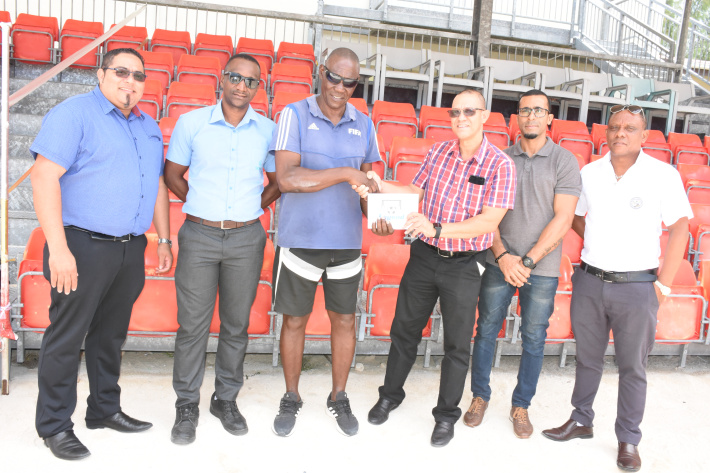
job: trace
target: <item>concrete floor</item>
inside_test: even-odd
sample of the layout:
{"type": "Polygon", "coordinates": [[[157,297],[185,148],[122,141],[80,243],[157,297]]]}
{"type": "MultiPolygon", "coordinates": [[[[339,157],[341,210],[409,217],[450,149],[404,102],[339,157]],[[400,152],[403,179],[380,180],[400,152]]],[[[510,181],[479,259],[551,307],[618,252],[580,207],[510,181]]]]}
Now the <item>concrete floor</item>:
{"type": "MultiPolygon", "coordinates": [[[[458,422],[454,440],[446,448],[434,449],[428,444],[434,423],[430,409],[436,404],[441,357],[433,357],[432,368],[424,369],[420,358],[406,383],[407,398],[382,427],[367,424],[367,412],[377,400],[377,388],[383,380],[386,356],[358,357],[359,366],[350,375],[348,392],[353,410],[360,422],[360,433],[350,439],[336,432],[334,420],[324,413],[325,399],[330,389],[330,366],[326,356],[306,356],[300,391],[305,403],[293,435],[284,439],[272,434],[271,425],[284,389],[281,367],[272,368],[269,355],[248,355],[245,365],[246,382],[237,402],[250,427],[248,435],[236,438],[223,430],[218,420],[209,413],[209,397],[213,390],[214,355],[208,356],[196,442],[186,447],[170,443],[170,432],[174,419],[174,393],[171,386],[172,359],[170,353],[125,353],[121,381],[124,411],[137,418],[154,422],[154,428],[140,434],[123,434],[108,430],[87,430],[83,422],[88,385],[83,365],[80,372],[75,432],[93,454],[80,462],[67,462],[54,458],[33,429],[36,397],[36,352],[31,352],[25,364],[12,366],[10,395],[0,397],[0,449],[3,459],[1,471],[22,472],[250,472],[308,473],[321,472],[424,472],[441,471],[614,472],[617,446],[614,431],[617,384],[617,372],[610,357],[596,402],[595,439],[556,443],[545,439],[539,431],[562,424],[569,418],[571,393],[574,381],[574,358],[570,358],[566,368],[557,368],[557,357],[546,357],[536,396],[529,412],[536,431],[529,440],[515,439],[508,416],[511,395],[515,385],[519,357],[506,355],[492,375],[493,396],[483,425],[473,430],[458,422]]],[[[710,467],[707,451],[708,397],[710,393],[710,357],[690,355],[686,369],[677,368],[678,357],[654,357],[650,357],[648,400],[640,449],[644,472],[702,472],[710,467]]],[[[466,410],[472,397],[467,387],[460,407],[466,410]]]]}

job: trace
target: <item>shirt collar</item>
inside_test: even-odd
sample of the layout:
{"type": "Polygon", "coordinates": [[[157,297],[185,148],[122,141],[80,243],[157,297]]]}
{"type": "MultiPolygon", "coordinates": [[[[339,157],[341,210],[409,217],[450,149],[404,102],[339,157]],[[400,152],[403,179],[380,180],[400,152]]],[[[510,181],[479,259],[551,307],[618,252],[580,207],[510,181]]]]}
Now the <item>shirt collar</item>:
{"type": "MultiPolygon", "coordinates": [[[[123,112],[117,108],[114,104],[109,101],[102,92],[98,84],[92,92],[98,101],[101,108],[105,115],[115,109],[119,113],[123,116],[123,112]]],[[[140,110],[137,106],[134,106],[131,111],[135,117],[143,119],[143,116],[140,110]]],[[[130,114],[128,118],[130,119],[130,114]]]]}
{"type": "Polygon", "coordinates": [[[482,163],[485,158],[488,149],[490,145],[484,133],[480,147],[477,151],[469,160],[465,161],[461,158],[459,143],[457,139],[452,141],[453,144],[451,148],[452,157],[458,159],[467,163],[473,162],[482,163]]]}
{"type": "MultiPolygon", "coordinates": [[[[226,120],[225,120],[222,108],[222,99],[220,99],[214,107],[209,120],[209,124],[221,122],[227,124],[226,120]]],[[[255,115],[258,115],[249,104],[247,111],[237,127],[242,126],[242,124],[247,124],[248,122],[256,119],[255,115]]]]}
{"type": "MultiPolygon", "coordinates": [[[[643,150],[640,150],[637,159],[633,165],[626,171],[625,176],[631,172],[636,173],[635,169],[643,168],[647,166],[649,160],[656,159],[646,154],[643,150]]],[[[604,162],[603,166],[607,168],[612,175],[614,175],[614,179],[616,182],[616,179],[614,171],[610,161],[611,157],[610,152],[607,152],[605,156],[600,159],[604,162]]]]}
{"type": "MultiPolygon", "coordinates": [[[[554,144],[551,138],[548,136],[544,145],[534,156],[546,157],[550,156],[554,147],[554,144]]],[[[522,148],[521,143],[519,140],[512,148],[512,152],[514,156],[518,156],[527,155],[527,154],[522,148]]]]}
{"type": "MultiPolygon", "coordinates": [[[[315,94],[306,98],[307,103],[309,108],[309,112],[314,116],[322,119],[327,121],[331,121],[323,113],[318,105],[315,94]]],[[[339,123],[344,121],[356,121],[356,110],[354,106],[348,102],[344,113],[339,123]]]]}

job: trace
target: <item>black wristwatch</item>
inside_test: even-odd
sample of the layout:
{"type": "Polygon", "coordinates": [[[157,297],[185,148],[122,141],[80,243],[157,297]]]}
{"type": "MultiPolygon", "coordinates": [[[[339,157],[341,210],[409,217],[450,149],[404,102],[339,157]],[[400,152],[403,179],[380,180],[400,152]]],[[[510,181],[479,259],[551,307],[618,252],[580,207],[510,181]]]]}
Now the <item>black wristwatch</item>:
{"type": "Polygon", "coordinates": [[[441,225],[441,223],[433,223],[434,228],[435,230],[435,234],[434,238],[436,239],[440,238],[441,230],[442,230],[441,225]]]}
{"type": "Polygon", "coordinates": [[[532,269],[530,270],[535,269],[536,265],[532,259],[528,256],[527,255],[522,258],[522,264],[527,268],[532,269]]]}

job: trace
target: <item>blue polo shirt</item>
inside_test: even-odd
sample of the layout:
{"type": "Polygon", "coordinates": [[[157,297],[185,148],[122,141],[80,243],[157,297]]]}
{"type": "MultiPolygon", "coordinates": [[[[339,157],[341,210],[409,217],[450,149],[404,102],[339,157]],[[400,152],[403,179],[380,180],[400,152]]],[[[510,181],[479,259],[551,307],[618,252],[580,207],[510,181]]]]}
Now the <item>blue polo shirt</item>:
{"type": "MultiPolygon", "coordinates": [[[[351,167],[359,169],[363,163],[371,163],[380,160],[373,122],[348,102],[344,115],[336,126],[323,114],[318,105],[315,95],[286,107],[281,115],[277,131],[274,135],[269,149],[276,151],[285,150],[301,154],[301,167],[318,170],[340,167],[351,167]]],[[[331,249],[360,249],[362,244],[362,216],[359,195],[345,182],[311,193],[287,193],[282,195],[278,226],[278,245],[285,248],[331,249]]]]}
{"type": "Polygon", "coordinates": [[[39,154],[67,170],[60,178],[63,223],[114,236],[130,234],[139,235],[148,230],[151,224],[158,191],[159,178],[163,170],[162,147],[162,133],[154,120],[134,107],[128,118],[108,100],[98,86],[91,92],[71,97],[55,107],[44,117],[41,129],[30,148],[34,159],[39,154]]]}
{"type": "Polygon", "coordinates": [[[235,127],[225,121],[220,100],[216,105],[195,110],[180,116],[173,131],[166,159],[183,166],[189,166],[188,191],[183,211],[200,218],[215,221],[230,220],[243,222],[258,218],[263,212],[261,205],[261,195],[263,191],[264,171],[275,172],[274,153],[269,151],[269,145],[275,126],[274,122],[255,112],[250,105],[240,124],[235,127]]]}

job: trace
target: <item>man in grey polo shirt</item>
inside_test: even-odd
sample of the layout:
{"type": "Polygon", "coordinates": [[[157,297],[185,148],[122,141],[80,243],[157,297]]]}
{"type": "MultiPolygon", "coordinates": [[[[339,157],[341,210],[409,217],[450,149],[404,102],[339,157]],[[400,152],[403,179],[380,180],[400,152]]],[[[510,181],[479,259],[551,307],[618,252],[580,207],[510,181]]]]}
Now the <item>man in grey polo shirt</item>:
{"type": "Polygon", "coordinates": [[[472,375],[473,400],[464,417],[464,423],[471,428],[481,424],[491,395],[489,381],[496,339],[515,291],[519,291],[522,324],[521,329],[523,351],[518,374],[518,383],[513,393],[510,415],[515,435],[519,438],[529,438],[533,430],[527,411],[535,392],[541,369],[548,321],[554,309],[554,300],[558,282],[562,238],[571,227],[577,202],[581,189],[581,179],[577,162],[573,154],[555,144],[545,134],[552,121],[548,96],[543,91],[531,90],[522,96],[519,103],[518,122],[522,135],[520,142],[504,151],[515,161],[517,175],[517,190],[514,209],[508,211],[500,223],[487,259],[478,302],[479,317],[473,352],[472,375]]]}

